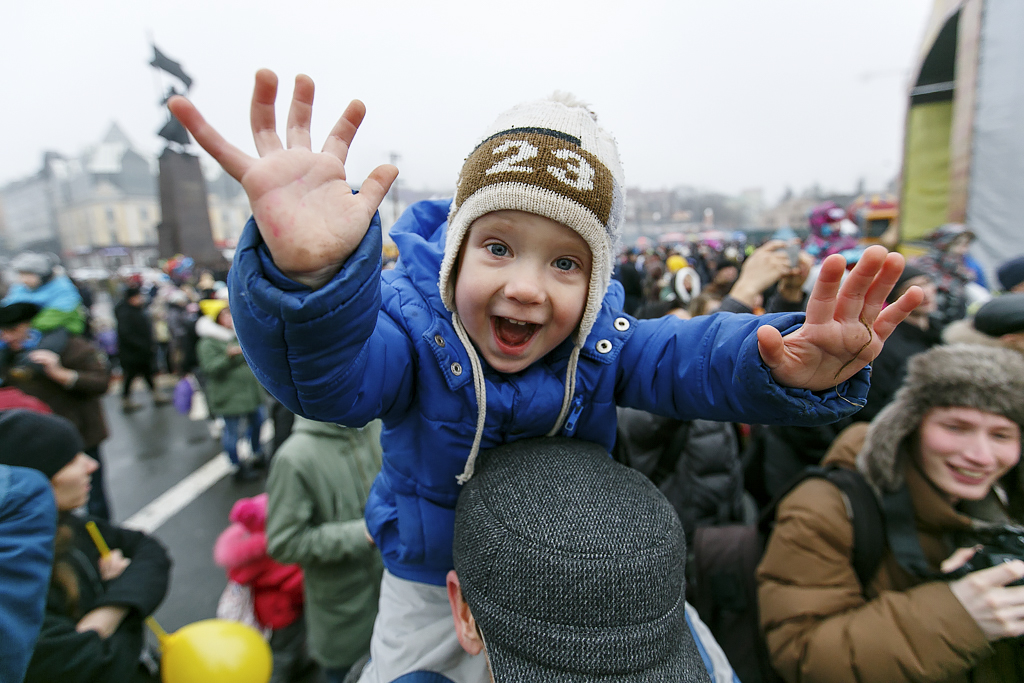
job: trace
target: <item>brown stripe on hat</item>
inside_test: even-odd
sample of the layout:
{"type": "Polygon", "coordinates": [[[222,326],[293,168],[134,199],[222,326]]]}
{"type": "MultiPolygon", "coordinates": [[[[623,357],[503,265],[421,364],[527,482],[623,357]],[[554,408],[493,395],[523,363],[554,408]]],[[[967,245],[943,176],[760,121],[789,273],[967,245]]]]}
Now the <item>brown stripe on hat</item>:
{"type": "Polygon", "coordinates": [[[594,155],[580,147],[576,138],[557,131],[538,128],[523,128],[504,131],[490,137],[477,147],[467,159],[462,171],[455,201],[457,207],[483,187],[500,183],[519,183],[532,185],[555,192],[585,207],[594,214],[602,225],[608,226],[613,200],[613,177],[608,168],[594,155]]]}

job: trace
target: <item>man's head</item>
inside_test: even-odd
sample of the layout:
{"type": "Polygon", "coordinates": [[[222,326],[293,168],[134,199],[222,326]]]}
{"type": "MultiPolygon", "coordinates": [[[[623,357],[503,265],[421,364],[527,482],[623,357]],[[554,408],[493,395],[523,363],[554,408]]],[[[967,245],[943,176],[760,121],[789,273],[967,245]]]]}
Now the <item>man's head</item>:
{"type": "Polygon", "coordinates": [[[1024,256],[1019,256],[1004,263],[997,269],[997,278],[1004,291],[1014,293],[1024,292],[1024,256]]]}
{"type": "Polygon", "coordinates": [[[140,288],[136,286],[130,286],[125,290],[124,297],[126,302],[130,305],[136,307],[141,307],[144,303],[144,296],[140,288]]]}
{"type": "Polygon", "coordinates": [[[485,649],[494,679],[501,683],[530,683],[547,680],[609,683],[671,681],[707,681],[706,671],[685,621],[685,540],[679,519],[669,502],[644,476],[613,461],[602,447],[575,439],[545,438],[524,440],[481,454],[478,471],[461,492],[456,511],[454,553],[455,571],[448,575],[448,591],[460,643],[471,654],[485,649]]]}
{"type": "Polygon", "coordinates": [[[0,341],[15,351],[21,350],[31,333],[31,322],[41,309],[38,305],[25,302],[19,302],[0,307],[0,341]]]}
{"type": "Polygon", "coordinates": [[[1024,293],[1013,293],[996,297],[981,307],[975,315],[973,324],[976,330],[998,341],[1002,346],[1024,353],[1024,293]]]}
{"type": "Polygon", "coordinates": [[[596,117],[587,107],[568,96],[556,96],[551,99],[521,104],[502,114],[481,139],[462,167],[449,219],[438,287],[446,307],[462,318],[468,334],[487,362],[498,368],[524,368],[576,331],[578,345],[583,343],[595,320],[610,280],[624,209],[623,177],[614,139],[597,125],[596,117]],[[566,330],[559,319],[548,328],[548,315],[540,309],[548,299],[560,297],[562,271],[576,271],[585,278],[583,291],[571,295],[572,308],[581,310],[566,330]],[[477,254],[501,273],[499,281],[491,281],[472,259],[477,254]],[[516,250],[491,231],[500,222],[505,235],[520,242],[516,250]],[[541,257],[550,259],[532,270],[518,269],[520,259],[535,261],[541,257]],[[490,289],[489,304],[481,309],[481,284],[490,289]],[[539,243],[538,236],[550,232],[552,244],[539,243]]]}

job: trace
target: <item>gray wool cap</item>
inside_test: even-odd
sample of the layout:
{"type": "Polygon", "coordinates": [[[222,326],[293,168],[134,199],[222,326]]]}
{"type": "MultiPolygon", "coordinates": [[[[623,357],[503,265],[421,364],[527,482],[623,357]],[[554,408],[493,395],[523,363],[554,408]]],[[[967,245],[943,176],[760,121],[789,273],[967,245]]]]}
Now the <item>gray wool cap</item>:
{"type": "Polygon", "coordinates": [[[47,255],[34,252],[22,252],[13,259],[11,265],[14,271],[32,273],[44,278],[53,272],[53,265],[47,255]]]}
{"type": "Polygon", "coordinates": [[[456,509],[454,560],[462,591],[483,636],[496,683],[587,682],[615,683],[710,680],[685,620],[685,542],[682,527],[672,506],[644,476],[613,461],[603,447],[575,439],[553,437],[522,440],[481,454],[477,472],[462,490],[456,509]]]}
{"type": "Polygon", "coordinates": [[[966,407],[1003,416],[1019,425],[1024,433],[1024,356],[1017,352],[1001,348],[974,344],[954,344],[946,346],[938,346],[912,357],[909,362],[907,376],[892,402],[872,420],[857,460],[858,469],[883,492],[897,491],[903,484],[902,442],[916,431],[929,409],[941,407],[966,407]]]}

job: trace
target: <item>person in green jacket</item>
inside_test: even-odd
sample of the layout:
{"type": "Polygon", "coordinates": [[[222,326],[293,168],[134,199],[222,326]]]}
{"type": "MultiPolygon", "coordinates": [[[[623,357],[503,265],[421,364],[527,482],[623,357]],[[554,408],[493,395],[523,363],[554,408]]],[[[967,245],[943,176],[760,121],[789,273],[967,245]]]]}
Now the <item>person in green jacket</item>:
{"type": "Polygon", "coordinates": [[[227,300],[212,299],[199,302],[204,315],[196,322],[196,333],[199,338],[196,348],[197,359],[205,380],[204,387],[210,414],[223,418],[222,444],[235,468],[235,480],[252,480],[257,476],[252,467],[265,465],[260,442],[260,431],[263,421],[263,390],[246,362],[236,337],[227,300]],[[241,418],[246,418],[253,457],[251,462],[240,462],[237,451],[241,418]]]}
{"type": "Polygon", "coordinates": [[[281,563],[298,563],[304,571],[305,615],[309,653],[324,669],[329,681],[341,683],[350,667],[369,650],[371,634],[378,607],[380,582],[384,565],[366,530],[363,513],[372,482],[381,468],[380,423],[375,421],[360,430],[296,417],[294,431],[274,455],[267,483],[269,497],[266,530],[268,553],[281,563]]]}

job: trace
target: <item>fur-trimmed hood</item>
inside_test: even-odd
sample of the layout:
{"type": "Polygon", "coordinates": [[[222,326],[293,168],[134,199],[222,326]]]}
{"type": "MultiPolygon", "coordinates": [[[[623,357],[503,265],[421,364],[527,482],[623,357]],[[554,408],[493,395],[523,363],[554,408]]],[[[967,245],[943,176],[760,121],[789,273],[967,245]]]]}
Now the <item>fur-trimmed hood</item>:
{"type": "Polygon", "coordinates": [[[1010,350],[977,345],[955,344],[937,347],[911,358],[906,379],[892,402],[882,410],[870,424],[865,441],[857,457],[857,467],[882,493],[897,491],[904,483],[903,441],[914,434],[928,411],[936,407],[968,407],[1005,416],[1019,425],[1024,432],[1024,357],[1010,350]]]}
{"type": "Polygon", "coordinates": [[[229,343],[236,340],[236,335],[234,331],[215,322],[206,316],[201,316],[197,319],[195,327],[196,333],[199,338],[210,338],[229,343]]]}
{"type": "Polygon", "coordinates": [[[949,325],[943,330],[942,335],[943,341],[947,344],[975,344],[997,348],[1003,348],[998,338],[992,337],[982,333],[975,328],[971,318],[966,318],[954,322],[949,325]]]}

